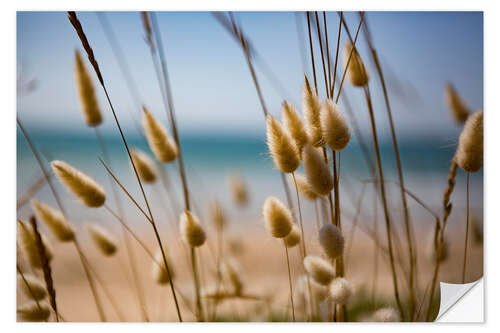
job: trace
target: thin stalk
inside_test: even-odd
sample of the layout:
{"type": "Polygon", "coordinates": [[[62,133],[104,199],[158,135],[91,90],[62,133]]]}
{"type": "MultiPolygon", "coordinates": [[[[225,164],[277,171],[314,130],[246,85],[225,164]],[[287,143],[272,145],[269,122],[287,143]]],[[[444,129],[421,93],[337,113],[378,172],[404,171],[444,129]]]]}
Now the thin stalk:
{"type": "Polygon", "coordinates": [[[466,271],[467,259],[468,246],[469,224],[469,178],[470,174],[468,171],[466,174],[466,230],[465,237],[464,256],[462,272],[462,284],[465,284],[466,271]]]}
{"type": "MultiPolygon", "coordinates": [[[[138,301],[139,306],[142,316],[145,321],[149,322],[149,318],[147,313],[145,300],[144,293],[140,279],[140,277],[137,271],[137,265],[135,261],[135,257],[125,230],[123,225],[121,231],[127,254],[128,261],[131,269],[134,288],[138,301]]],[[[116,187],[112,178],[108,173],[108,178],[111,184],[112,191],[117,210],[119,216],[123,219],[123,209],[119,195],[116,187]]],[[[111,166],[110,161],[109,155],[99,130],[98,127],[95,127],[95,134],[100,147],[101,152],[104,160],[111,166]]]]}
{"type": "Polygon", "coordinates": [[[292,310],[292,314],[293,322],[295,322],[295,313],[293,297],[293,293],[292,282],[290,265],[289,258],[288,249],[285,243],[284,245],[287,262],[288,275],[289,281],[290,299],[292,310]]]}
{"type": "Polygon", "coordinates": [[[80,246],[76,238],[73,242],[83,266],[85,275],[86,275],[91,291],[93,295],[96,306],[100,319],[103,322],[107,322],[106,317],[103,309],[102,304],[92,277],[88,268],[87,265],[84,255],[80,246]]]}
{"type": "Polygon", "coordinates": [[[314,52],[313,48],[311,32],[310,19],[310,13],[308,12],[306,12],[308,28],[309,43],[310,49],[311,59],[313,75],[315,88],[316,94],[318,94],[318,89],[317,82],[315,65],[314,56],[314,52]]]}
{"type": "Polygon", "coordinates": [[[296,193],[297,203],[299,214],[299,219],[302,237],[301,236],[301,241],[302,259],[304,259],[307,255],[307,251],[305,241],[305,235],[303,225],[302,213],[301,209],[300,198],[298,190],[298,188],[294,172],[292,172],[292,177],[294,182],[296,193]]]}
{"type": "Polygon", "coordinates": [[[375,241],[374,258],[374,268],[372,284],[372,292],[371,296],[372,306],[375,311],[376,307],[376,292],[378,277],[378,264],[379,252],[379,248],[376,243],[379,241],[378,236],[378,215],[377,192],[377,188],[375,183],[374,186],[374,194],[375,198],[374,203],[374,218],[373,222],[374,228],[374,237],[375,241]]]}
{"type": "Polygon", "coordinates": [[[319,235],[319,232],[321,228],[321,223],[318,209],[318,205],[317,200],[318,199],[314,200],[314,204],[315,220],[316,222],[317,232],[319,235]]]}
{"type": "Polygon", "coordinates": [[[329,82],[327,78],[325,61],[324,56],[323,46],[321,33],[317,11],[315,13],[316,29],[317,27],[318,39],[320,48],[320,52],[321,56],[323,73],[325,85],[326,95],[326,97],[329,97],[329,91],[328,82],[329,82]]]}
{"type": "Polygon", "coordinates": [[[196,250],[192,246],[191,251],[191,261],[193,274],[195,283],[196,303],[197,310],[196,313],[197,320],[200,322],[204,322],[203,309],[201,302],[200,285],[200,284],[198,276],[197,264],[196,255],[196,250]]]}
{"type": "Polygon", "coordinates": [[[324,10],[323,13],[323,19],[325,35],[326,48],[327,58],[328,79],[328,88],[329,92],[331,90],[332,80],[331,72],[330,59],[329,44],[328,33],[326,16],[326,12],[324,10]]]}
{"type": "Polygon", "coordinates": [[[16,210],[19,211],[24,205],[28,203],[33,196],[41,189],[46,182],[46,178],[42,175],[42,176],[38,178],[36,182],[31,185],[17,200],[16,203],[16,210]]]}
{"type": "Polygon", "coordinates": [[[374,115],[370,94],[368,87],[364,87],[364,91],[369,113],[376,158],[377,166],[380,182],[379,182],[382,201],[386,225],[386,230],[392,277],[393,281],[394,293],[398,309],[402,317],[404,318],[404,313],[399,294],[398,284],[392,242],[391,222],[388,207],[385,188],[384,177],[380,152],[376,125],[374,115]]]}
{"type": "Polygon", "coordinates": [[[336,75],[338,59],[339,52],[340,46],[340,40],[342,24],[343,17],[343,13],[341,10],[340,15],[339,26],[338,31],[337,44],[335,61],[334,68],[333,78],[330,92],[330,96],[334,97],[334,91],[336,80],[336,75]]]}
{"type": "MultiPolygon", "coordinates": [[[[366,34],[366,40],[370,49],[382,87],[383,91],[390,128],[398,175],[400,186],[400,193],[403,206],[405,230],[408,244],[408,251],[410,267],[409,281],[410,289],[410,316],[413,317],[416,305],[415,282],[414,283],[415,276],[416,254],[413,243],[412,230],[409,214],[408,206],[404,190],[404,180],[399,150],[392,113],[387,90],[386,84],[377,53],[374,48],[369,33],[366,34]]],[[[367,32],[368,29],[366,21],[364,24],[367,32]]]]}
{"type": "Polygon", "coordinates": [[[75,12],[68,12],[68,18],[75,29],[87,53],[89,59],[94,69],[106,96],[107,102],[110,107],[117,127],[133,168],[137,180],[143,197],[145,201],[152,224],[155,236],[159,244],[166,270],[169,277],[170,285],[174,300],[179,321],[183,321],[181,315],[171,276],[170,271],[163,248],[154,220],[146,195],[135,164],[132,157],[126,140],[120,125],[115,111],[107,90],[101,73],[97,62],[94,56],[93,51],[87,39],[80,22],[77,17],[75,12]]]}

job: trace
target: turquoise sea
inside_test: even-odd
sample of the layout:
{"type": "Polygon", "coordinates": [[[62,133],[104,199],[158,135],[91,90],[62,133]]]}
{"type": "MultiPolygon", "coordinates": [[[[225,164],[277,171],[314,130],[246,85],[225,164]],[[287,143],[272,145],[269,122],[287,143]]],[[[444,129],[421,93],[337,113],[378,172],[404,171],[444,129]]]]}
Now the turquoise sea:
{"type": "MultiPolygon", "coordinates": [[[[268,153],[264,135],[206,134],[181,133],[181,143],[188,175],[188,183],[194,198],[195,208],[202,217],[207,215],[209,199],[216,197],[222,202],[234,224],[241,226],[250,223],[256,223],[261,219],[260,208],[266,197],[272,195],[285,199],[280,177],[268,153]],[[236,210],[231,198],[228,177],[233,171],[242,174],[250,190],[251,202],[245,210],[236,210]]],[[[436,212],[441,214],[442,193],[445,187],[450,162],[455,149],[452,141],[446,139],[413,140],[409,138],[400,138],[400,151],[404,172],[406,187],[419,197],[436,212]]],[[[97,159],[101,155],[98,143],[91,130],[87,133],[63,131],[54,132],[35,130],[30,133],[35,144],[47,160],[59,159],[64,160],[92,176],[107,189],[109,206],[114,207],[109,180],[103,167],[97,159]]],[[[345,223],[351,223],[357,202],[363,186],[361,181],[371,178],[358,145],[354,139],[341,154],[341,201],[345,223]]],[[[111,131],[102,134],[112,161],[112,169],[134,197],[143,202],[119,134],[111,131]]],[[[42,175],[22,135],[18,129],[17,138],[17,193],[18,197],[42,175]]],[[[75,223],[96,220],[106,223],[115,223],[103,209],[86,209],[70,195],[64,195],[64,204],[70,208],[75,223]]],[[[174,218],[169,205],[165,200],[163,187],[159,183],[145,187],[152,203],[154,215],[174,218]]],[[[471,175],[471,204],[473,214],[482,217],[483,194],[483,172],[471,175]]],[[[385,177],[390,180],[397,180],[391,141],[382,140],[381,147],[385,177]]],[[[465,174],[459,171],[454,196],[454,213],[457,218],[465,211],[465,174]]],[[[417,226],[432,225],[434,219],[410,198],[411,214],[417,226]]],[[[178,203],[182,203],[181,190],[176,163],[165,168],[178,203]]],[[[393,185],[387,185],[392,215],[397,219],[401,214],[401,206],[398,188],[393,185]]],[[[368,186],[362,204],[362,217],[372,215],[374,208],[372,187],[368,186]]],[[[129,220],[139,224],[144,220],[124,195],[120,193],[129,220]]],[[[126,134],[129,144],[152,154],[142,138],[130,129],[126,134]]],[[[39,199],[55,204],[47,185],[36,195],[39,199]]],[[[304,215],[314,217],[313,205],[304,202],[304,215]]],[[[27,217],[31,212],[28,204],[20,210],[20,217],[27,217]]],[[[59,183],[54,181],[61,193],[66,193],[59,183]]],[[[371,144],[366,133],[365,140],[371,144]]]]}

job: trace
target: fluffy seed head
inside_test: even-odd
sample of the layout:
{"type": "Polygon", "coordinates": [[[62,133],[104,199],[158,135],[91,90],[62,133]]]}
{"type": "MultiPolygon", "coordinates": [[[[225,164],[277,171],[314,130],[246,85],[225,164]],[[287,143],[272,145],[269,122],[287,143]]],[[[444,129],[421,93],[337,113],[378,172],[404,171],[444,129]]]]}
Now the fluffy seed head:
{"type": "Polygon", "coordinates": [[[233,174],[230,178],[230,182],[231,192],[234,200],[238,206],[243,207],[247,205],[249,200],[249,197],[247,188],[243,178],[240,174],[233,174]]]}
{"type": "Polygon", "coordinates": [[[34,300],[40,300],[46,297],[47,293],[45,288],[45,284],[39,279],[35,276],[30,274],[23,274],[26,281],[26,283],[20,275],[18,275],[18,282],[21,286],[22,289],[28,297],[34,300]],[[26,286],[29,285],[29,289],[28,286],[26,286]]]}
{"type": "Polygon", "coordinates": [[[293,224],[292,230],[290,232],[284,239],[285,246],[286,246],[289,248],[291,248],[297,245],[300,241],[301,234],[299,228],[296,224],[293,224]]]}
{"type": "Polygon", "coordinates": [[[291,136],[285,131],[283,129],[281,125],[273,116],[269,114],[266,120],[267,142],[268,148],[273,159],[274,163],[279,170],[285,173],[290,173],[296,170],[300,163],[299,156],[297,148],[293,142],[291,136]]]}
{"type": "Polygon", "coordinates": [[[218,200],[214,199],[210,204],[210,217],[213,223],[217,230],[223,230],[226,224],[226,218],[225,213],[221,205],[218,200]]]}
{"type": "Polygon", "coordinates": [[[344,238],[339,228],[332,224],[326,224],[320,229],[319,236],[319,241],[326,255],[331,259],[335,259],[343,254],[344,246],[344,238]]]}
{"type": "Polygon", "coordinates": [[[319,195],[327,195],[333,188],[333,178],[327,165],[319,151],[310,145],[306,145],[304,149],[303,160],[303,165],[308,182],[313,190],[315,192],[319,195]]]}
{"type": "Polygon", "coordinates": [[[470,113],[470,109],[465,102],[457,92],[451,83],[447,83],[445,90],[445,101],[455,122],[459,124],[463,124],[467,119],[470,113]]]}
{"type": "Polygon", "coordinates": [[[304,260],[304,265],[305,269],[310,276],[318,283],[326,286],[333,280],[334,276],[334,269],[330,263],[323,259],[319,257],[315,256],[307,256],[304,260]]]}
{"type": "Polygon", "coordinates": [[[483,111],[477,111],[469,116],[460,135],[457,150],[454,158],[456,163],[466,172],[477,172],[483,165],[483,111]]]}
{"type": "MultiPolygon", "coordinates": [[[[21,248],[23,253],[32,267],[37,268],[42,268],[41,260],[39,254],[35,236],[31,226],[23,222],[19,221],[18,236],[20,248],[21,248]]],[[[49,261],[53,259],[53,251],[51,246],[45,235],[42,234],[42,242],[45,248],[45,252],[47,257],[49,261]]]]}
{"type": "Polygon", "coordinates": [[[301,157],[303,148],[309,141],[309,138],[302,120],[299,114],[293,105],[286,100],[282,105],[282,119],[284,127],[291,136],[292,137],[299,152],[299,157],[301,157]]]}
{"type": "Polygon", "coordinates": [[[378,322],[398,322],[400,321],[400,317],[399,313],[396,309],[388,307],[384,308],[382,308],[373,313],[373,321],[378,322]]]}
{"type": "Polygon", "coordinates": [[[273,237],[278,238],[284,238],[291,232],[293,224],[293,220],[292,215],[289,209],[278,199],[270,195],[266,200],[263,206],[263,214],[266,228],[273,237]]]}
{"type": "Polygon", "coordinates": [[[331,282],[329,288],[330,297],[335,303],[340,304],[346,304],[349,299],[353,293],[353,288],[349,281],[343,278],[337,278],[331,282]]]}
{"type": "Polygon", "coordinates": [[[102,115],[98,104],[91,77],[86,67],[85,66],[79,51],[75,50],[75,73],[77,88],[84,117],[87,125],[93,127],[99,125],[102,121],[102,115]]]}
{"type": "Polygon", "coordinates": [[[139,176],[143,182],[148,183],[154,183],[157,178],[157,171],[154,163],[147,154],[138,149],[132,149],[131,152],[132,159],[137,169],[139,176]]]}
{"type": "MultiPolygon", "coordinates": [[[[317,199],[318,198],[318,194],[313,190],[307,179],[305,175],[301,174],[295,174],[295,178],[299,192],[307,199],[311,201],[313,201],[317,199]]],[[[293,183],[293,178],[292,181],[293,183]]]]}
{"type": "Polygon", "coordinates": [[[99,207],[103,205],[106,198],[106,194],[102,186],[89,176],[65,162],[63,161],[56,160],[51,162],[52,168],[58,178],[66,187],[73,194],[84,204],[89,207],[99,207]]]}
{"type": "Polygon", "coordinates": [[[36,322],[41,321],[47,320],[50,314],[50,310],[49,305],[45,302],[39,302],[39,306],[35,301],[30,301],[30,302],[20,306],[17,310],[17,312],[23,320],[36,322]]]}
{"type": "Polygon", "coordinates": [[[31,202],[32,209],[33,209],[37,218],[44,223],[61,242],[66,242],[74,240],[75,236],[73,227],[69,223],[64,216],[60,211],[50,206],[35,199],[32,199],[31,202]]]}
{"type": "Polygon", "coordinates": [[[117,250],[116,240],[111,235],[107,230],[100,226],[93,224],[88,224],[84,226],[95,244],[103,254],[107,256],[111,256],[115,254],[117,250]]]}
{"type": "Polygon", "coordinates": [[[169,135],[167,131],[161,123],[155,119],[151,113],[144,107],[143,108],[144,113],[143,120],[143,125],[149,146],[158,160],[165,163],[172,162],[177,157],[178,153],[178,148],[176,144],[169,135]]]}
{"type": "MultiPolygon", "coordinates": [[[[154,257],[152,264],[152,273],[153,277],[158,284],[164,285],[169,283],[169,277],[164,263],[162,254],[160,249],[158,249],[154,257]]],[[[173,279],[174,275],[174,271],[167,251],[165,247],[164,249],[166,258],[170,273],[173,279]]]]}
{"type": "Polygon", "coordinates": [[[322,133],[320,114],[320,106],[321,106],[319,98],[316,93],[312,90],[308,81],[306,76],[303,91],[303,113],[304,115],[306,128],[311,144],[316,147],[323,146],[324,144],[322,133]]]}
{"type": "Polygon", "coordinates": [[[369,74],[359,54],[355,48],[353,51],[353,44],[347,41],[344,45],[342,57],[344,65],[344,70],[346,67],[349,60],[349,63],[347,70],[347,79],[350,81],[352,85],[360,87],[368,84],[369,74]],[[350,59],[349,58],[352,50],[352,55],[350,59]]]}
{"type": "Polygon", "coordinates": [[[333,150],[340,150],[344,149],[347,145],[350,139],[350,133],[349,128],[337,105],[332,101],[332,100],[328,99],[323,103],[321,110],[321,122],[323,133],[323,137],[325,141],[330,147],[333,150]]]}
{"type": "Polygon", "coordinates": [[[226,258],[221,265],[221,272],[224,278],[228,280],[232,286],[232,290],[235,295],[241,295],[243,291],[244,285],[241,275],[241,269],[239,263],[235,259],[231,258],[226,258]]]}
{"type": "Polygon", "coordinates": [[[197,217],[189,211],[185,210],[180,217],[180,230],[182,238],[187,245],[191,247],[198,247],[204,244],[206,237],[205,233],[200,224],[198,217],[197,217]]]}

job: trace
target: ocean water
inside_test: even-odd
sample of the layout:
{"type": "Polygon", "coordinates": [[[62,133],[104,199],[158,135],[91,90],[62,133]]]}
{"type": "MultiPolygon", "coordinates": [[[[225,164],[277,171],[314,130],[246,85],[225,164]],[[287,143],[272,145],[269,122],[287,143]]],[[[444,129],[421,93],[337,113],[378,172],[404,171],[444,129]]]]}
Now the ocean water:
{"type": "MultiPolygon", "coordinates": [[[[209,200],[216,197],[226,209],[233,224],[244,227],[247,223],[258,223],[261,219],[260,208],[266,197],[272,195],[285,200],[283,188],[279,174],[267,152],[265,138],[256,135],[196,134],[185,133],[180,138],[185,161],[188,183],[194,199],[195,209],[202,219],[206,219],[209,200]],[[236,171],[244,177],[250,192],[250,205],[245,209],[236,209],[230,194],[228,176],[236,171]]],[[[450,162],[456,148],[445,139],[414,140],[402,137],[399,142],[406,187],[421,199],[437,213],[441,214],[441,204],[450,162]]],[[[110,181],[103,166],[97,158],[102,155],[95,136],[87,133],[51,132],[38,130],[30,133],[35,144],[47,160],[61,159],[89,174],[104,186],[108,194],[108,204],[115,208],[110,188],[110,181]]],[[[341,154],[341,201],[344,223],[351,223],[363,188],[363,181],[371,178],[358,145],[354,139],[341,154]]],[[[116,175],[139,203],[143,204],[138,185],[134,177],[124,148],[118,133],[102,133],[111,161],[111,166],[116,175]]],[[[18,197],[42,175],[22,134],[18,130],[17,139],[17,193],[18,197]]],[[[71,207],[71,218],[77,223],[96,220],[113,226],[112,217],[103,209],[89,209],[82,206],[55,180],[56,186],[63,195],[64,206],[71,207]]],[[[175,216],[170,207],[171,203],[165,199],[165,189],[158,183],[153,185],[146,185],[146,191],[152,205],[153,213],[161,219],[174,220],[175,216]]],[[[472,213],[482,219],[483,193],[483,172],[471,175],[470,193],[472,213]]],[[[385,176],[387,180],[397,181],[397,176],[391,142],[384,139],[381,143],[381,151],[385,176]]],[[[457,185],[453,195],[454,215],[458,219],[465,211],[465,174],[460,170],[456,178],[457,185]]],[[[182,204],[182,193],[176,163],[165,165],[168,180],[178,205],[182,204]]],[[[409,198],[411,215],[417,226],[431,226],[434,222],[430,214],[409,198]]],[[[377,208],[381,218],[381,207],[375,208],[373,186],[365,185],[365,192],[362,203],[362,218],[368,219],[377,208]]],[[[397,222],[401,220],[401,204],[398,188],[393,184],[387,184],[391,214],[397,222]]],[[[144,219],[123,193],[119,194],[124,205],[127,219],[133,223],[143,223],[144,219]]],[[[142,138],[131,131],[126,134],[129,144],[152,154],[142,138]]],[[[41,200],[55,204],[47,185],[35,195],[41,200]]],[[[304,216],[308,219],[314,216],[313,204],[303,201],[304,216]]],[[[27,204],[19,212],[20,217],[27,217],[31,211],[27,204]]],[[[365,135],[367,143],[371,143],[365,135]]]]}

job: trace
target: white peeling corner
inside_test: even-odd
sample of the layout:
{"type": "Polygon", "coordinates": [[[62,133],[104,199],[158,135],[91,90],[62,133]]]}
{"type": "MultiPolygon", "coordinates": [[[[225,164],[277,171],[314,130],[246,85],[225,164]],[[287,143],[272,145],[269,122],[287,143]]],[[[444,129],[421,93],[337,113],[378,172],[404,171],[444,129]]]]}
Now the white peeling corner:
{"type": "Polygon", "coordinates": [[[466,284],[458,284],[440,283],[441,296],[439,313],[436,319],[437,322],[466,322],[479,323],[484,322],[484,280],[482,278],[474,282],[466,284]]]}

